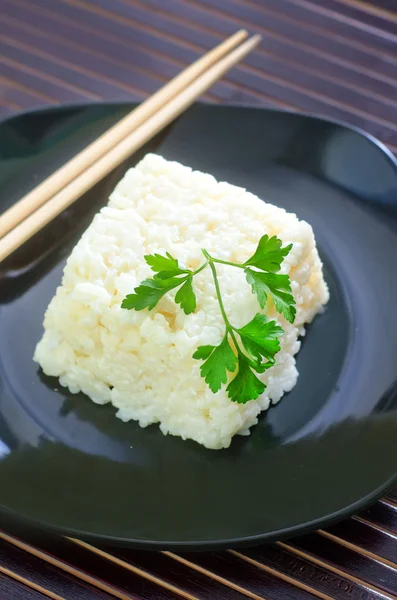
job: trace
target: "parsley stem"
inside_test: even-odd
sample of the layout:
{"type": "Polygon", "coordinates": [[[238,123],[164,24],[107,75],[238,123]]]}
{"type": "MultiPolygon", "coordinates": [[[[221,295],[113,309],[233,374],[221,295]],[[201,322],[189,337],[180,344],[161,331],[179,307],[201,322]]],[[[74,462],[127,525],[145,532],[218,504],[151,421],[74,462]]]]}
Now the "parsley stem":
{"type": "Polygon", "coordinates": [[[240,268],[244,269],[247,268],[247,265],[236,263],[215,258],[212,258],[211,256],[211,260],[215,263],[223,264],[226,265],[240,268]]]}
{"type": "Polygon", "coordinates": [[[206,264],[209,264],[212,272],[217,296],[220,309],[226,328],[226,332],[225,336],[230,335],[235,345],[238,355],[242,353],[238,343],[234,332],[234,328],[229,321],[226,313],[221,294],[219,283],[215,266],[214,262],[223,262],[212,258],[204,248],[202,251],[207,260],[206,264]]]}
{"type": "Polygon", "coordinates": [[[235,335],[233,329],[236,329],[232,327],[226,331],[230,334],[230,335],[234,343],[237,353],[237,355],[241,355],[242,353],[241,349],[238,343],[235,335]]]}
{"type": "Polygon", "coordinates": [[[206,268],[208,264],[208,260],[207,258],[206,262],[201,265],[197,270],[192,272],[191,275],[192,277],[196,275],[206,268]]]}
{"type": "Polygon", "coordinates": [[[205,249],[203,253],[207,260],[212,272],[218,300],[221,312],[223,318],[227,329],[230,330],[232,325],[230,324],[223,304],[220,287],[214,262],[212,258],[205,249]]]}

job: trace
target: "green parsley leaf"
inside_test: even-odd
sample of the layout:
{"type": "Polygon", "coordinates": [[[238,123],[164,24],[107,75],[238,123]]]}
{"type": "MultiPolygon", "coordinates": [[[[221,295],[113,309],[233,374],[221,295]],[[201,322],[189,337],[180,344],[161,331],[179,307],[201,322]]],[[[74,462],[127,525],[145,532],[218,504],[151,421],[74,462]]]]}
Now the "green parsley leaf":
{"type": "Polygon", "coordinates": [[[143,281],[134,291],[136,293],[127,295],[122,302],[121,307],[129,310],[134,309],[138,311],[142,310],[146,308],[152,310],[163,296],[169,291],[183,283],[184,279],[173,278],[165,280],[149,279],[143,281]]]}
{"type": "Polygon", "coordinates": [[[266,315],[258,313],[250,322],[240,329],[236,329],[230,322],[226,313],[216,269],[217,262],[245,269],[246,278],[258,300],[260,307],[264,309],[270,295],[274,303],[276,310],[292,323],[296,314],[295,302],[288,276],[277,274],[284,259],[292,248],[292,243],[283,249],[281,240],[274,236],[263,235],[253,256],[242,265],[214,258],[204,249],[205,262],[194,271],[182,268],[177,259],[167,252],[165,256],[158,254],[148,255],[144,258],[155,274],[152,279],[145,280],[130,294],[122,301],[122,308],[140,310],[147,308],[151,311],[163,296],[170,290],[179,287],[174,299],[188,315],[195,310],[197,301],[193,288],[193,277],[209,265],[213,275],[217,299],[225,326],[225,334],[219,345],[207,345],[198,347],[192,358],[204,361],[200,366],[201,375],[214,394],[228,381],[229,374],[233,375],[227,387],[228,396],[233,401],[243,404],[258,397],[267,387],[254,373],[263,373],[275,364],[275,357],[281,348],[279,338],[283,333],[283,329],[274,321],[269,321],[266,315]]]}
{"type": "Polygon", "coordinates": [[[209,386],[212,392],[215,393],[227,382],[227,372],[234,373],[237,362],[237,358],[229,343],[227,333],[221,343],[217,346],[200,346],[194,354],[192,358],[199,359],[206,357],[206,361],[200,366],[201,375],[209,386]]]}
{"type": "Polygon", "coordinates": [[[193,355],[193,358],[199,360],[199,359],[206,360],[214,350],[215,346],[211,345],[202,345],[204,346],[199,346],[196,351],[193,355]]]}
{"type": "Polygon", "coordinates": [[[266,306],[269,290],[269,289],[265,282],[263,282],[263,276],[267,274],[254,270],[249,268],[245,269],[246,279],[248,283],[252,286],[252,290],[254,294],[256,294],[260,306],[263,310],[266,306]]]}
{"type": "Polygon", "coordinates": [[[294,322],[296,314],[295,300],[292,293],[289,275],[284,275],[254,271],[253,269],[247,268],[245,270],[247,282],[252,286],[253,293],[256,293],[261,308],[265,308],[268,295],[272,297],[276,310],[286,318],[290,323],[294,322]]]}
{"type": "Polygon", "coordinates": [[[156,274],[154,278],[164,279],[168,279],[177,275],[185,274],[190,272],[189,270],[183,269],[180,266],[178,260],[173,257],[167,252],[165,256],[159,254],[147,255],[144,257],[147,263],[156,274]]]}
{"type": "Polygon", "coordinates": [[[189,277],[185,283],[181,287],[176,294],[175,299],[176,303],[180,304],[181,307],[187,316],[195,310],[197,304],[195,295],[193,290],[192,281],[192,277],[189,277]]]}
{"type": "Polygon", "coordinates": [[[240,404],[244,404],[251,400],[255,400],[259,396],[265,391],[266,386],[252,371],[246,358],[243,354],[239,354],[238,363],[238,372],[234,378],[232,379],[227,388],[228,395],[231,400],[240,404]]]}
{"type": "Polygon", "coordinates": [[[274,358],[280,349],[280,343],[279,338],[284,332],[282,328],[274,321],[269,321],[265,314],[257,313],[251,321],[243,327],[237,331],[246,350],[256,361],[261,362],[263,357],[269,361],[269,366],[264,368],[270,368],[275,362],[274,358]]]}
{"type": "Polygon", "coordinates": [[[260,240],[254,255],[244,263],[244,265],[253,266],[257,268],[271,273],[275,273],[280,270],[281,264],[292,248],[292,244],[282,248],[282,243],[280,239],[275,236],[270,238],[266,233],[260,240]]]}

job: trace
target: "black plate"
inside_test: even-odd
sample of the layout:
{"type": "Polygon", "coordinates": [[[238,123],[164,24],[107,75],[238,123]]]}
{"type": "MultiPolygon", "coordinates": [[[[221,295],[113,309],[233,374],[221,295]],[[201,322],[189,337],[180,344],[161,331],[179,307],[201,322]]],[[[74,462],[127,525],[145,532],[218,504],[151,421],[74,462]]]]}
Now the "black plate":
{"type": "MultiPolygon", "coordinates": [[[[311,325],[298,358],[299,380],[293,391],[261,418],[250,437],[236,437],[229,450],[209,451],[197,444],[162,435],[156,425],[142,430],[134,423],[125,424],[115,418],[112,407],[98,407],[82,395],[69,395],[55,380],[40,375],[31,355],[41,335],[43,314],[60,280],[65,259],[82,230],[127,168],[125,164],[1,266],[0,295],[0,502],[3,514],[78,537],[150,548],[207,548],[252,544],[296,534],[341,518],[367,505],[397,482],[397,321],[396,312],[397,290],[397,168],[395,159],[376,141],[342,125],[301,115],[256,109],[197,105],[186,113],[161,140],[155,139],[149,148],[248,189],[309,221],[314,228],[332,297],[326,311],[311,325]]],[[[129,107],[111,104],[47,109],[14,117],[0,126],[1,211],[125,113],[129,107]]]]}

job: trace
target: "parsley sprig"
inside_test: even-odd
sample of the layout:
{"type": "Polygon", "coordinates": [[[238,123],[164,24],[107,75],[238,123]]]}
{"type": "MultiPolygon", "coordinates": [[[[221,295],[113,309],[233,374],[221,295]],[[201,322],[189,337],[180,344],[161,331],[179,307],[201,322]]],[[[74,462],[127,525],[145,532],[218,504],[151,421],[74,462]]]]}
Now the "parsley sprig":
{"type": "Polygon", "coordinates": [[[296,309],[289,276],[278,273],[284,259],[292,249],[292,243],[284,248],[280,239],[275,236],[271,237],[264,235],[260,240],[254,254],[244,263],[236,263],[215,258],[203,249],[205,261],[197,270],[183,269],[176,258],[167,252],[166,255],[155,254],[145,256],[145,260],[155,274],[153,278],[144,280],[135,290],[124,298],[121,308],[128,309],[142,310],[146,308],[152,310],[166,293],[178,287],[175,299],[187,316],[196,310],[197,302],[193,287],[193,278],[209,265],[212,274],[220,310],[225,326],[225,332],[220,344],[199,346],[193,355],[195,359],[204,361],[200,367],[201,374],[214,394],[228,381],[230,373],[235,376],[228,382],[227,391],[230,400],[243,404],[258,397],[265,391],[266,387],[255,373],[260,374],[275,365],[275,357],[280,349],[280,337],[285,331],[274,321],[270,321],[264,313],[257,313],[251,321],[241,328],[237,328],[229,321],[223,301],[216,268],[217,263],[243,269],[247,280],[257,298],[261,308],[264,310],[270,296],[277,311],[284,316],[287,321],[294,323],[296,309]]]}

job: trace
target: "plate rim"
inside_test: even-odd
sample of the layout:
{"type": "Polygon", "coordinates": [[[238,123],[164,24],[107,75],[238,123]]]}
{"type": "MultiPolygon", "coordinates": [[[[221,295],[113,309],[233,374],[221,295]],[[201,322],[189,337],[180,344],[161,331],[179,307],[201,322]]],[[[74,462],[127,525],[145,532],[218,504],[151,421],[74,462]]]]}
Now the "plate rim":
{"type": "Polygon", "coordinates": [[[10,517],[14,521],[15,527],[19,528],[25,525],[38,531],[43,531],[55,533],[64,537],[74,538],[93,543],[114,545],[120,547],[152,551],[212,551],[256,546],[292,538],[316,531],[324,527],[328,527],[342,521],[363,510],[374,503],[394,488],[397,484],[397,471],[396,474],[384,484],[371,493],[352,504],[346,506],[330,515],[309,521],[301,525],[283,528],[273,532],[235,538],[207,540],[201,541],[177,541],[147,540],[100,534],[64,527],[59,527],[23,515],[4,506],[0,505],[0,516],[10,517]]]}
{"type": "MultiPolygon", "coordinates": [[[[211,550],[252,546],[284,539],[298,535],[303,535],[320,527],[327,527],[352,515],[364,509],[382,497],[397,485],[397,470],[394,475],[375,490],[351,504],[344,506],[335,512],[301,524],[283,528],[276,531],[235,538],[194,541],[180,541],[144,540],[89,532],[66,527],[57,527],[56,525],[32,518],[10,508],[0,504],[0,517],[8,517],[20,526],[24,524],[33,528],[98,543],[109,543],[119,546],[143,549],[155,551],[164,550],[186,551],[193,550],[211,550]]],[[[397,158],[386,144],[370,133],[359,127],[340,120],[316,113],[254,105],[247,103],[212,104],[204,102],[195,102],[190,108],[201,106],[215,110],[236,109],[265,111],[271,113],[294,115],[325,123],[329,123],[350,130],[376,146],[395,170],[397,175],[397,158]]],[[[112,101],[105,100],[100,102],[91,101],[64,103],[53,105],[45,105],[8,114],[0,118],[0,127],[10,121],[30,115],[58,112],[64,110],[80,110],[104,106],[115,108],[137,107],[142,102],[118,100],[112,101]]],[[[180,117],[169,125],[174,125],[180,117]]]]}
{"type": "MultiPolygon", "coordinates": [[[[397,171],[397,157],[384,142],[363,128],[349,123],[343,120],[330,117],[324,114],[290,109],[281,107],[277,108],[252,104],[245,102],[229,102],[226,104],[220,103],[214,104],[202,101],[197,101],[186,108],[184,112],[173,120],[168,127],[172,127],[187,111],[196,106],[210,107],[212,110],[234,108],[239,108],[300,116],[325,123],[330,123],[347,129],[356,133],[375,145],[386,157],[397,171]]],[[[31,114],[35,114],[47,112],[54,112],[65,109],[79,109],[103,106],[124,107],[130,106],[137,107],[145,101],[103,100],[105,101],[98,101],[72,102],[39,106],[29,109],[16,111],[11,114],[7,114],[0,118],[0,126],[8,121],[31,114]]]]}

